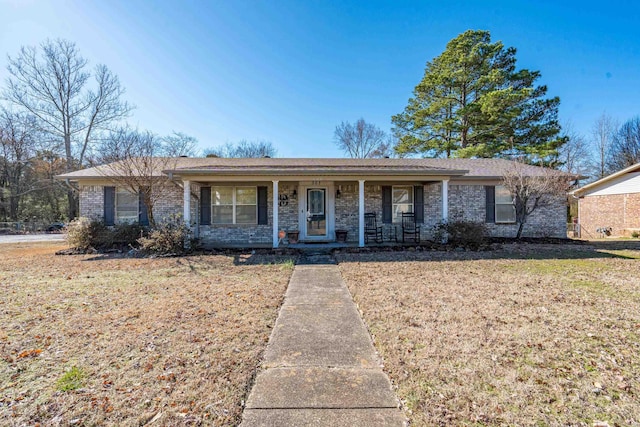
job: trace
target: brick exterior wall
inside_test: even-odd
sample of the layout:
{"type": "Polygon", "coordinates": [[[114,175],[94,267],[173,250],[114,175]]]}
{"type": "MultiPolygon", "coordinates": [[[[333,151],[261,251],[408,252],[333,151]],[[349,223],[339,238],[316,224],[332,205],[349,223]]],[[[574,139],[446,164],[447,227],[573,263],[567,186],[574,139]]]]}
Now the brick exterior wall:
{"type": "Polygon", "coordinates": [[[104,216],[104,187],[99,185],[81,185],[79,193],[79,212],[80,216],[92,219],[102,220],[104,216]]]}
{"type": "Polygon", "coordinates": [[[611,235],[618,236],[629,235],[632,230],[636,229],[640,229],[640,193],[628,193],[626,194],[600,195],[586,196],[579,199],[579,221],[581,228],[581,238],[596,238],[601,237],[596,230],[601,227],[612,227],[611,235]]]}
{"type": "Polygon", "coordinates": [[[163,197],[155,201],[153,212],[156,223],[160,223],[175,217],[182,218],[183,214],[183,200],[184,196],[183,189],[175,184],[168,184],[163,190],[163,197]]]}
{"type": "MultiPolygon", "coordinates": [[[[268,225],[202,225],[195,227],[200,221],[199,197],[200,185],[196,183],[191,183],[191,214],[194,233],[205,247],[234,246],[270,246],[272,242],[273,207],[272,182],[248,185],[265,185],[268,190],[268,225]]],[[[486,194],[484,185],[449,184],[448,200],[450,220],[461,220],[485,222],[486,194]]],[[[347,241],[358,242],[358,182],[335,182],[335,189],[340,191],[340,198],[335,198],[335,230],[348,230],[347,241]]],[[[523,232],[523,236],[542,237],[566,237],[566,206],[564,199],[560,199],[553,207],[538,208],[528,220],[523,232]]],[[[442,182],[424,184],[424,222],[421,227],[421,239],[428,240],[433,237],[433,227],[442,220],[442,204],[441,200],[442,182]]],[[[293,196],[294,191],[299,192],[298,183],[281,182],[279,186],[279,229],[286,231],[299,230],[298,199],[293,196]]],[[[103,186],[81,186],[80,199],[80,215],[96,218],[103,218],[103,186]]],[[[376,212],[379,225],[383,225],[384,239],[391,240],[395,225],[382,223],[382,184],[365,184],[365,212],[376,212]]],[[[156,222],[173,215],[182,215],[183,190],[176,185],[167,192],[167,197],[156,204],[154,211],[156,222]]],[[[502,237],[515,237],[517,230],[517,224],[486,224],[491,236],[502,237]]],[[[640,195],[632,201],[628,200],[627,205],[640,209],[640,195]]],[[[585,211],[581,199],[581,222],[585,211]]]]}
{"type": "MultiPolygon", "coordinates": [[[[182,217],[183,211],[183,189],[174,184],[168,184],[163,191],[163,198],[156,202],[153,210],[154,218],[157,223],[171,218],[175,216],[182,217]]],[[[79,198],[80,216],[100,220],[104,219],[104,186],[100,185],[82,185],[80,188],[79,198]]],[[[192,197],[192,219],[197,212],[197,199],[192,197]]],[[[115,186],[112,183],[107,186],[115,186]]]]}
{"type": "MultiPolygon", "coordinates": [[[[449,184],[449,220],[461,220],[477,222],[485,222],[486,216],[486,191],[484,185],[467,185],[449,184]]],[[[523,237],[557,237],[562,238],[566,237],[566,216],[567,210],[565,198],[560,197],[551,206],[539,207],[530,215],[523,229],[523,237]]],[[[516,237],[518,224],[486,223],[489,235],[493,237],[516,237]]]]}
{"type": "MultiPolygon", "coordinates": [[[[266,184],[259,184],[267,186],[268,214],[268,225],[245,224],[225,225],[214,224],[210,225],[200,225],[199,235],[200,243],[203,247],[209,248],[216,247],[230,247],[241,246],[246,247],[271,245],[272,241],[273,207],[272,199],[273,195],[272,183],[266,184]]],[[[215,186],[217,183],[207,183],[207,185],[215,186]]],[[[252,186],[257,184],[242,184],[252,186]]]]}
{"type": "MultiPolygon", "coordinates": [[[[284,183],[280,182],[278,187],[279,193],[279,200],[284,198],[286,199],[280,201],[281,206],[278,207],[279,223],[279,229],[285,231],[295,231],[299,229],[298,224],[298,209],[299,203],[298,199],[299,189],[297,183],[284,183]],[[296,196],[292,193],[296,190],[296,196]]],[[[272,194],[272,184],[269,182],[269,194],[272,194]]],[[[271,206],[272,202],[271,198],[269,198],[269,205],[271,206]]]]}
{"type": "MultiPolygon", "coordinates": [[[[442,184],[438,182],[439,183],[429,183],[424,186],[423,195],[424,193],[424,222],[421,227],[421,239],[433,239],[433,228],[442,221],[442,184]]],[[[449,188],[449,197],[451,197],[451,185],[449,188]]],[[[449,201],[449,210],[451,210],[451,205],[449,201]]]]}

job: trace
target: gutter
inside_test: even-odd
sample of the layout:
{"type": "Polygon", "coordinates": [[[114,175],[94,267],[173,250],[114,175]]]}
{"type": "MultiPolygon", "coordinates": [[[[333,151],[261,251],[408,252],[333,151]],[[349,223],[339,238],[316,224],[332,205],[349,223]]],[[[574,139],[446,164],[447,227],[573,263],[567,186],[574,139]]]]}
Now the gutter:
{"type": "Polygon", "coordinates": [[[451,176],[462,176],[469,172],[465,170],[437,169],[439,170],[409,169],[374,169],[376,170],[358,168],[360,169],[309,169],[299,170],[257,169],[253,170],[241,169],[234,170],[206,169],[170,170],[165,170],[162,172],[170,176],[204,175],[218,176],[245,175],[257,176],[261,175],[274,176],[316,176],[320,175],[329,176],[333,175],[344,176],[349,176],[353,175],[358,176],[364,175],[373,176],[399,175],[414,176],[429,176],[427,175],[440,176],[444,175],[451,176]]]}

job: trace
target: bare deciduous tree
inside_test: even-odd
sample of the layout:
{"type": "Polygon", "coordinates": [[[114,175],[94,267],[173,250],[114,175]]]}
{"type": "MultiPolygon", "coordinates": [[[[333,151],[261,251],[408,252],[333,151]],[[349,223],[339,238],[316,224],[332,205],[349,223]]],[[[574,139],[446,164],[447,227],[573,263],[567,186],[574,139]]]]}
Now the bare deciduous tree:
{"type": "Polygon", "coordinates": [[[515,208],[516,218],[516,222],[519,226],[517,232],[516,238],[521,239],[523,229],[530,215],[537,209],[543,207],[551,206],[561,200],[565,199],[571,183],[575,177],[553,169],[547,168],[542,169],[542,173],[536,175],[532,175],[529,166],[519,162],[514,162],[513,166],[503,174],[503,185],[511,192],[515,208]]]}
{"type": "Polygon", "coordinates": [[[570,174],[584,176],[588,176],[592,173],[593,163],[593,157],[588,143],[584,136],[576,131],[570,122],[563,125],[563,132],[562,137],[565,137],[567,142],[560,147],[558,151],[558,160],[561,165],[560,169],[570,174]]]}
{"type": "MultiPolygon", "coordinates": [[[[50,135],[52,140],[62,145],[66,162],[66,171],[70,172],[84,165],[85,156],[99,133],[110,128],[113,123],[127,116],[133,107],[121,100],[124,91],[117,77],[104,65],[96,65],[93,75],[95,82],[92,88],[88,81],[92,75],[87,69],[88,61],[81,56],[74,42],[58,39],[54,41],[48,40],[41,45],[39,50],[34,47],[22,47],[17,56],[8,58],[8,66],[9,76],[3,97],[15,105],[24,109],[37,118],[40,129],[50,135]]],[[[68,214],[71,219],[76,216],[76,196],[70,188],[68,194],[68,214]]]]}
{"type": "Polygon", "coordinates": [[[367,123],[362,117],[353,124],[347,122],[343,122],[335,128],[334,137],[334,143],[351,158],[377,158],[389,156],[392,150],[392,146],[385,132],[373,124],[367,123]]]}
{"type": "Polygon", "coordinates": [[[620,127],[613,137],[609,152],[607,164],[608,168],[608,173],[612,173],[633,165],[640,162],[640,115],[627,121],[620,127]]]}
{"type": "Polygon", "coordinates": [[[271,142],[259,140],[253,141],[242,140],[237,143],[228,143],[222,146],[210,148],[204,151],[207,157],[236,158],[250,158],[273,157],[277,156],[277,151],[271,142]]]}
{"type": "Polygon", "coordinates": [[[110,133],[109,137],[100,146],[98,160],[103,165],[98,167],[103,173],[105,177],[119,187],[124,188],[133,194],[139,194],[146,208],[150,227],[155,228],[154,208],[158,201],[166,197],[169,191],[175,191],[167,175],[162,173],[163,170],[173,169],[177,162],[176,157],[164,157],[163,154],[167,152],[167,147],[163,145],[163,139],[147,131],[143,132],[124,127],[110,133]]]}
{"type": "Polygon", "coordinates": [[[197,140],[196,138],[183,133],[174,131],[172,134],[164,137],[162,146],[163,150],[162,155],[169,157],[179,157],[183,156],[192,157],[197,154],[197,140]]]}
{"type": "Polygon", "coordinates": [[[595,121],[592,127],[592,141],[596,158],[595,158],[598,179],[607,175],[608,170],[607,163],[609,155],[609,151],[612,141],[614,135],[618,126],[615,120],[604,111],[595,121]]]}
{"type": "Polygon", "coordinates": [[[15,113],[3,109],[0,113],[0,209],[2,216],[7,217],[14,221],[18,221],[19,207],[22,197],[29,189],[28,164],[35,154],[37,149],[37,132],[33,117],[26,114],[15,113]]]}
{"type": "Polygon", "coordinates": [[[67,186],[54,177],[65,172],[65,160],[58,153],[45,149],[39,149],[29,163],[28,173],[30,185],[29,193],[22,210],[27,217],[40,219],[46,221],[58,221],[64,218],[65,212],[65,202],[67,186]]]}

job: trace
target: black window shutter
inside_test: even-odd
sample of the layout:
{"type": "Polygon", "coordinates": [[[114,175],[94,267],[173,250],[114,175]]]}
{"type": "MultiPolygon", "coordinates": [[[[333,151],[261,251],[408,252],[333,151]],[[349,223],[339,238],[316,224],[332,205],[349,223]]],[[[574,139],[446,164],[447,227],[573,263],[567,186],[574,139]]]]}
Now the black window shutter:
{"type": "Polygon", "coordinates": [[[211,187],[204,187],[204,186],[200,188],[200,225],[211,225],[211,187]]]}
{"type": "Polygon", "coordinates": [[[268,225],[268,187],[264,186],[257,187],[258,205],[258,225],[268,225]]]}
{"type": "Polygon", "coordinates": [[[147,189],[141,189],[138,194],[139,196],[139,224],[143,226],[149,226],[148,208],[147,207],[144,201],[143,192],[147,189]]]}
{"type": "Polygon", "coordinates": [[[495,223],[495,186],[485,186],[486,194],[486,223],[495,223]]]}
{"type": "Polygon", "coordinates": [[[418,186],[414,186],[414,209],[415,219],[416,223],[424,223],[424,196],[423,191],[424,189],[422,185],[418,186]]]}
{"type": "Polygon", "coordinates": [[[392,186],[382,186],[382,223],[392,223],[392,186]]]}
{"type": "Polygon", "coordinates": [[[110,226],[114,225],[115,219],[115,187],[111,186],[104,186],[104,221],[105,225],[110,226]]]}

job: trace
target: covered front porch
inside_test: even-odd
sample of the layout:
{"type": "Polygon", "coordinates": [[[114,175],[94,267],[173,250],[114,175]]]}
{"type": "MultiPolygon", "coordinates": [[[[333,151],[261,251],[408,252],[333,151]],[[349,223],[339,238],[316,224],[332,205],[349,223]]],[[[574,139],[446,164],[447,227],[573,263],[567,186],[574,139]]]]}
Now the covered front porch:
{"type": "MultiPolygon", "coordinates": [[[[254,177],[235,176],[224,180],[217,177],[196,177],[182,180],[183,194],[183,216],[186,224],[190,224],[195,236],[207,246],[216,247],[288,247],[297,249],[319,247],[363,247],[367,245],[396,245],[402,242],[397,236],[399,224],[397,220],[399,213],[405,211],[414,212],[425,228],[449,217],[448,194],[450,176],[423,176],[421,180],[404,176],[375,176],[358,179],[347,176],[329,177],[323,176],[299,177],[295,180],[290,177],[273,177],[268,181],[254,177]],[[227,193],[230,188],[234,191],[246,190],[242,197],[248,199],[242,210],[255,208],[255,219],[248,223],[225,220],[216,217],[222,193],[227,193]],[[382,230],[382,241],[372,240],[367,243],[365,236],[365,216],[372,212],[382,230]],[[336,237],[347,234],[345,241],[336,237]],[[255,193],[255,200],[246,195],[255,193]]],[[[229,209],[234,215],[241,210],[237,201],[241,197],[234,195],[229,209]]]]}

